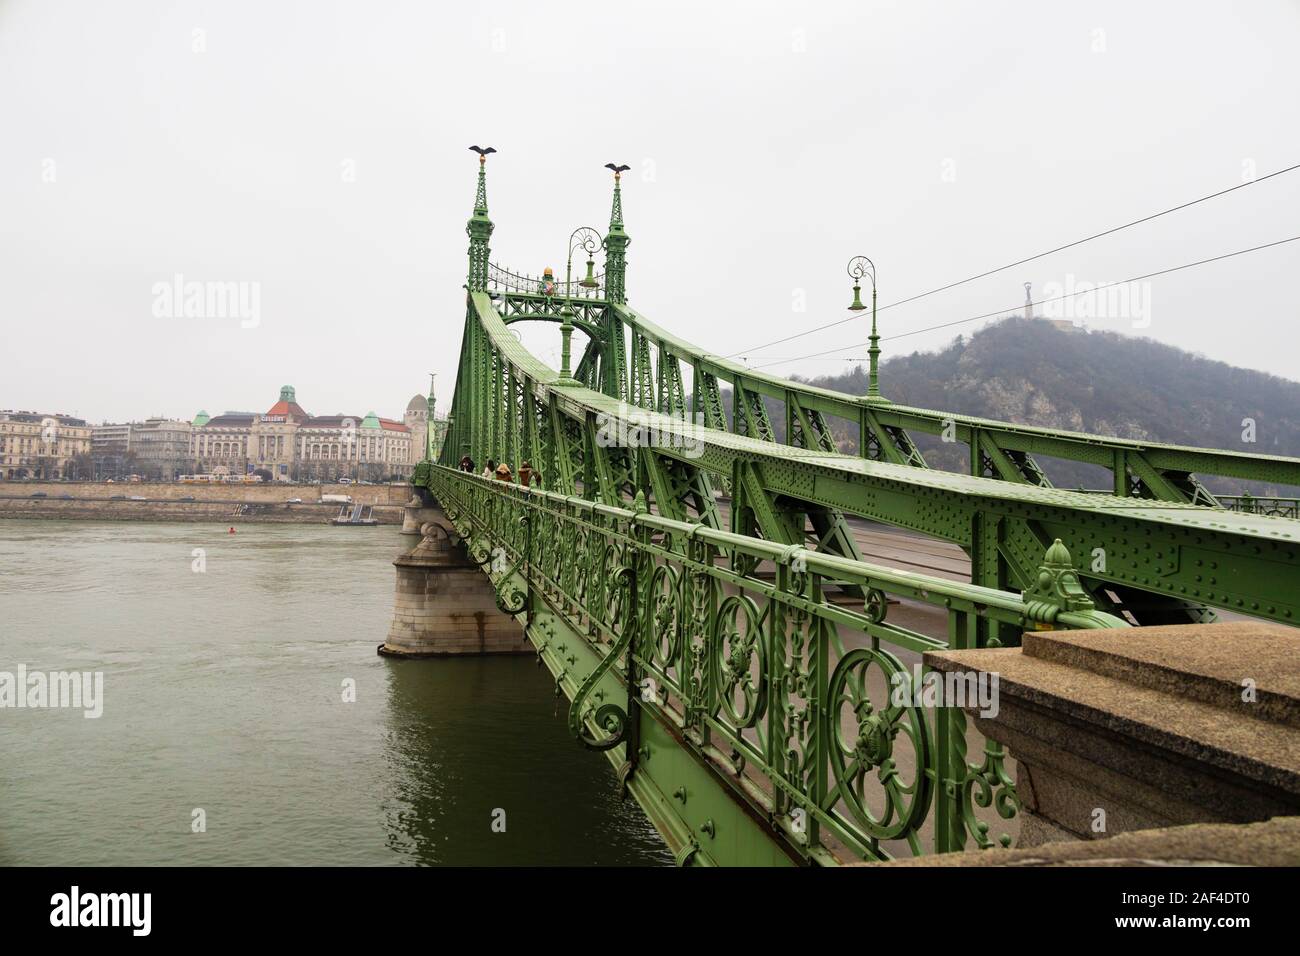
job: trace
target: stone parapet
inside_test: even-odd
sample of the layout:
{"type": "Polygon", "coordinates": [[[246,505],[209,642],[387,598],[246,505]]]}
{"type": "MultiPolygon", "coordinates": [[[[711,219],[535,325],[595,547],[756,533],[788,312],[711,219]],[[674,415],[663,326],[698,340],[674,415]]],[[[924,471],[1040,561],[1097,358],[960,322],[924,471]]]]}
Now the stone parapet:
{"type": "Polygon", "coordinates": [[[862,863],[857,866],[888,867],[1063,867],[1076,866],[1099,867],[1248,866],[1300,867],[1300,817],[1277,817],[1266,822],[1247,824],[1202,824],[1138,831],[1096,840],[1059,842],[1027,848],[1007,849],[997,848],[915,857],[880,863],[862,863]]]}
{"type": "Polygon", "coordinates": [[[349,495],[355,504],[403,506],[411,495],[411,486],[407,484],[307,484],[272,482],[241,484],[236,483],[194,484],[175,482],[72,482],[0,481],[0,500],[9,498],[24,499],[38,492],[45,492],[51,500],[62,494],[71,494],[78,500],[108,500],[117,495],[138,496],[151,500],[177,500],[184,497],[192,497],[201,502],[206,501],[237,503],[285,503],[288,498],[299,497],[305,502],[318,501],[321,495],[349,495]]]}
{"type": "MultiPolygon", "coordinates": [[[[328,524],[339,514],[340,504],[237,503],[222,501],[183,502],[173,499],[160,499],[143,501],[90,499],[65,500],[56,498],[36,499],[0,499],[0,518],[83,520],[177,521],[198,522],[328,524]]],[[[374,506],[371,515],[380,524],[393,525],[402,522],[403,511],[399,506],[374,506]]]]}
{"type": "Polygon", "coordinates": [[[1021,848],[1059,840],[1094,840],[1125,832],[1197,823],[1246,823],[1300,813],[1300,633],[1293,629],[1254,621],[1128,629],[1025,633],[1021,648],[927,652],[924,662],[935,670],[998,676],[997,713],[983,718],[975,707],[967,710],[982,734],[1005,745],[1017,765],[1017,791],[1022,803],[1021,848]]]}

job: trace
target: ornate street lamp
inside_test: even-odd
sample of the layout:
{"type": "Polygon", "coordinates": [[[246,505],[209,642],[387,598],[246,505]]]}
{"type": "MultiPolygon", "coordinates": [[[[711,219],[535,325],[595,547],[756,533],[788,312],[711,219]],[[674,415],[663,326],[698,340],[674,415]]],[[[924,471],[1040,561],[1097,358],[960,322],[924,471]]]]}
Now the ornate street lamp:
{"type": "Polygon", "coordinates": [[[862,311],[866,308],[861,299],[861,281],[864,276],[870,279],[872,288],[872,296],[871,311],[872,315],[869,354],[869,385],[867,397],[871,400],[881,401],[878,383],[879,336],[877,332],[876,315],[877,292],[876,287],[876,270],[873,262],[865,256],[855,256],[848,261],[847,272],[854,281],[853,290],[853,302],[848,308],[853,311],[862,311]]]}
{"type": "Polygon", "coordinates": [[[561,329],[562,340],[560,377],[555,384],[570,386],[581,384],[571,374],[571,338],[574,327],[572,264],[575,251],[584,251],[587,255],[587,275],[579,284],[585,288],[594,288],[599,285],[593,274],[595,253],[604,247],[604,241],[596,229],[584,226],[575,230],[570,237],[566,267],[565,304],[561,312],[561,329]]]}

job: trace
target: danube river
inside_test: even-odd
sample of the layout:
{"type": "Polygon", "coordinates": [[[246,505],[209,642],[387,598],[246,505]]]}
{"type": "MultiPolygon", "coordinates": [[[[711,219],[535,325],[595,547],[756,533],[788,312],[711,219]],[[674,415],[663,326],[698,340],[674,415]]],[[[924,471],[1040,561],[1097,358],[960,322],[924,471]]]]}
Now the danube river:
{"type": "Polygon", "coordinates": [[[634,802],[617,798],[613,770],[603,756],[585,751],[568,734],[553,683],[531,656],[398,662],[376,656],[391,615],[395,555],[411,543],[390,527],[243,525],[232,536],[225,525],[5,520],[0,522],[0,672],[86,671],[103,673],[102,716],[88,719],[77,709],[0,708],[0,864],[317,864],[601,865],[671,863],[671,856],[634,802]]]}

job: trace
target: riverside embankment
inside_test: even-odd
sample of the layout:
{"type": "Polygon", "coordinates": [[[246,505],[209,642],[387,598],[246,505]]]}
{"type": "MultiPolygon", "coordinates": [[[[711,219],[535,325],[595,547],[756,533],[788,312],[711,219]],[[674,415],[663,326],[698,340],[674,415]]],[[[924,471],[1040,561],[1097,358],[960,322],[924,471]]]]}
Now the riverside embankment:
{"type": "Polygon", "coordinates": [[[409,485],[298,485],[280,484],[258,485],[206,485],[153,482],[127,483],[75,482],[0,482],[0,518],[95,520],[205,521],[326,524],[339,513],[340,503],[319,502],[322,495],[350,495],[353,504],[368,505],[380,524],[401,524],[403,507],[411,496],[409,485]]]}

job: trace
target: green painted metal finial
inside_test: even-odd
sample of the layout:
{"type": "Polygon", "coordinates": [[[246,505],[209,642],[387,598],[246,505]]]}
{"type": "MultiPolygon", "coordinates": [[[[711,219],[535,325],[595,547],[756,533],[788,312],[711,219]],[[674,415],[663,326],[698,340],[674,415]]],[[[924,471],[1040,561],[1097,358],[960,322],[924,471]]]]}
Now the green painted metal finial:
{"type": "Polygon", "coordinates": [[[1072,561],[1071,556],[1061,539],[1057,538],[1047,550],[1044,557],[1044,564],[1054,568],[1072,568],[1072,561]]]}
{"type": "Polygon", "coordinates": [[[485,168],[487,156],[496,152],[495,148],[474,146],[468,148],[479,155],[479,167],[474,211],[465,229],[470,238],[468,285],[469,291],[485,291],[487,287],[489,252],[488,242],[494,227],[488,215],[485,168]]]}
{"type": "Polygon", "coordinates": [[[1028,603],[1031,616],[1036,619],[1051,622],[1061,612],[1094,611],[1095,605],[1084,588],[1074,567],[1071,555],[1059,537],[1047,550],[1033,587],[1024,590],[1024,598],[1028,603]]]}
{"type": "Polygon", "coordinates": [[[485,170],[487,156],[496,152],[494,147],[479,147],[475,145],[468,148],[479,154],[479,170],[474,215],[488,216],[485,170]]]}
{"type": "Polygon", "coordinates": [[[610,225],[611,231],[616,227],[621,228],[623,224],[623,217],[621,201],[621,190],[620,185],[621,173],[630,169],[630,166],[611,163],[607,163],[605,167],[614,171],[614,191],[610,225]]]}

